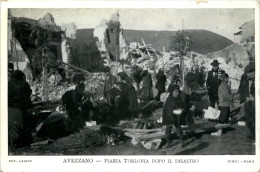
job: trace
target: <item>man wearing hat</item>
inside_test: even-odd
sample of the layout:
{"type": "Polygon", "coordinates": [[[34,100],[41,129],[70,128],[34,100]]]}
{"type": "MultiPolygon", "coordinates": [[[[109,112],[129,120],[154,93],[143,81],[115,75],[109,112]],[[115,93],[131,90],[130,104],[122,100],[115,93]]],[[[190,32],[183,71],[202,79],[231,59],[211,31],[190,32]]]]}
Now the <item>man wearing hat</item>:
{"type": "Polygon", "coordinates": [[[249,129],[251,133],[252,138],[256,137],[255,136],[255,62],[253,62],[251,61],[245,68],[244,73],[241,78],[239,87],[238,92],[238,93],[240,97],[240,103],[244,103],[245,114],[245,118],[246,124],[249,129]]]}
{"type": "Polygon", "coordinates": [[[214,108],[215,108],[215,104],[217,103],[218,99],[218,91],[219,81],[218,74],[219,66],[219,62],[216,60],[215,60],[210,64],[213,66],[211,71],[208,72],[208,76],[206,82],[206,84],[208,91],[209,98],[210,102],[210,106],[214,108]]]}

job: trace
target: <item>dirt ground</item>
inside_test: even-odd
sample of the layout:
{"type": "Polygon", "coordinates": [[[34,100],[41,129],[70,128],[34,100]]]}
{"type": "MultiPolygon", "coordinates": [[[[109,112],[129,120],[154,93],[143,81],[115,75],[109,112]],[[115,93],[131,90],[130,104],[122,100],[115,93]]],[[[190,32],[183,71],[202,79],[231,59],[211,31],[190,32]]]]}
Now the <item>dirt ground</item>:
{"type": "Polygon", "coordinates": [[[151,150],[144,148],[142,144],[132,145],[130,138],[125,141],[125,143],[117,145],[104,145],[100,147],[86,147],[82,146],[82,139],[80,133],[76,133],[72,135],[56,140],[50,144],[34,146],[27,147],[14,150],[9,150],[9,155],[255,155],[255,141],[251,140],[248,136],[249,135],[248,130],[245,126],[238,126],[237,124],[233,124],[230,128],[225,130],[223,136],[213,136],[209,133],[206,133],[194,135],[190,135],[185,137],[185,147],[181,147],[178,139],[173,139],[173,142],[170,148],[165,149],[161,148],[155,150],[153,149],[151,150]]]}

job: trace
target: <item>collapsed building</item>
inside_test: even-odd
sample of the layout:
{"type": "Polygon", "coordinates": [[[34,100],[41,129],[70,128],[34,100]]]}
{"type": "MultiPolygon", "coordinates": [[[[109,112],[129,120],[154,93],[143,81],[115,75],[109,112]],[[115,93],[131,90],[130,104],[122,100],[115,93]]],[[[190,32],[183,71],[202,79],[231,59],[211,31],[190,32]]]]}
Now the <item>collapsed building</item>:
{"type": "MultiPolygon", "coordinates": [[[[61,32],[64,31],[70,43],[70,50],[73,48],[74,55],[79,61],[80,66],[75,65],[84,70],[84,74],[87,79],[86,84],[87,89],[96,94],[102,95],[102,89],[105,76],[105,72],[110,71],[114,74],[124,71],[131,76],[133,75],[133,66],[137,66],[141,69],[147,69],[152,75],[155,81],[156,72],[161,68],[163,68],[168,79],[167,86],[170,82],[173,66],[180,64],[180,58],[177,52],[170,51],[166,45],[167,51],[159,51],[151,44],[145,44],[146,38],[138,38],[135,43],[129,35],[130,31],[123,30],[119,20],[119,14],[117,13],[112,15],[109,21],[102,19],[100,25],[93,29],[77,29],[75,23],[63,24],[61,27],[56,25],[54,19],[51,14],[47,14],[41,19],[37,21],[25,18],[11,18],[13,36],[20,44],[34,70],[32,72],[38,74],[42,72],[42,63],[37,63],[41,57],[43,45],[47,46],[49,50],[47,54],[51,59],[49,64],[56,65],[57,60],[62,60],[62,54],[66,53],[69,57],[69,52],[62,52],[62,47],[61,32]],[[134,42],[126,42],[130,40],[134,42]]],[[[188,54],[184,59],[184,72],[187,73],[194,64],[204,64],[207,70],[212,69],[210,64],[213,59],[217,59],[223,64],[219,65],[229,74],[232,82],[232,88],[237,89],[241,75],[243,74],[243,69],[249,62],[247,51],[241,44],[230,44],[230,42],[223,40],[228,46],[221,50],[206,54],[202,54],[195,51],[188,54]]],[[[60,86],[50,83],[48,85],[49,100],[58,100],[64,92],[74,87],[69,84],[60,86]]],[[[42,96],[43,82],[33,82],[34,93],[40,97],[42,96]]],[[[253,44],[247,42],[247,46],[253,44]]],[[[195,46],[200,43],[194,42],[195,46]]],[[[198,30],[194,33],[200,33],[198,30]]]]}
{"type": "MultiPolygon", "coordinates": [[[[94,100],[99,100],[103,95],[105,72],[109,70],[116,75],[119,71],[124,71],[133,77],[133,66],[138,67],[141,69],[147,69],[152,75],[154,81],[156,81],[155,76],[156,72],[163,67],[168,79],[167,84],[169,85],[173,66],[180,64],[180,57],[178,52],[173,52],[159,51],[150,44],[145,44],[145,39],[141,39],[141,43],[137,41],[130,42],[128,47],[124,34],[124,30],[120,24],[118,14],[113,14],[109,22],[102,20],[101,24],[94,29],[77,29],[74,23],[65,24],[60,27],[56,25],[54,19],[51,14],[47,14],[41,19],[37,21],[24,18],[12,18],[12,28],[14,37],[20,43],[22,48],[26,54],[34,72],[38,74],[39,78],[34,81],[32,85],[34,101],[50,101],[52,102],[59,101],[64,93],[69,90],[74,89],[73,83],[65,82],[59,85],[55,80],[56,75],[46,70],[43,60],[48,60],[49,65],[56,66],[58,60],[62,60],[62,55],[65,54],[68,56],[72,55],[80,60],[80,66],[73,66],[75,75],[78,71],[83,72],[85,79],[85,86],[87,91],[94,95],[94,100]],[[71,43],[68,47],[62,47],[61,31],[65,31],[67,38],[71,43]],[[75,54],[71,54],[71,50],[75,50],[75,54]],[[70,48],[75,46],[75,49],[70,48]]],[[[235,44],[225,48],[219,52],[212,53],[211,56],[193,52],[188,53],[184,58],[184,72],[188,72],[190,68],[196,65],[202,65],[206,67],[206,70],[211,70],[211,63],[213,59],[217,59],[221,63],[220,67],[230,74],[231,80],[237,82],[232,84],[232,88],[237,88],[241,76],[243,72],[244,62],[242,62],[242,56],[238,60],[236,54],[231,58],[225,58],[225,52],[230,52],[244,51],[240,47],[235,44]]],[[[133,138],[131,143],[136,144],[146,136],[146,133],[136,134],[134,130],[139,129],[144,132],[148,129],[156,129],[155,136],[149,135],[150,139],[155,137],[162,138],[165,133],[160,125],[156,126],[157,122],[153,122],[162,118],[162,109],[158,109],[153,115],[153,121],[143,120],[136,122],[124,135],[133,138]]],[[[200,123],[205,127],[203,131],[214,131],[215,129],[224,128],[228,126],[227,124],[219,126],[213,123],[200,123]]],[[[86,130],[79,136],[85,139],[83,143],[91,141],[95,133],[86,133],[90,130],[86,130]]],[[[152,103],[139,108],[145,110],[152,111],[155,105],[152,103]]],[[[110,143],[111,138],[100,138],[101,145],[105,139],[110,143]]],[[[142,142],[143,145],[151,149],[150,143],[142,142]]],[[[195,132],[198,127],[202,131],[200,125],[191,130],[195,132]]],[[[161,140],[157,141],[156,150],[159,146],[161,140]]],[[[129,123],[128,127],[133,123],[129,123]]]]}

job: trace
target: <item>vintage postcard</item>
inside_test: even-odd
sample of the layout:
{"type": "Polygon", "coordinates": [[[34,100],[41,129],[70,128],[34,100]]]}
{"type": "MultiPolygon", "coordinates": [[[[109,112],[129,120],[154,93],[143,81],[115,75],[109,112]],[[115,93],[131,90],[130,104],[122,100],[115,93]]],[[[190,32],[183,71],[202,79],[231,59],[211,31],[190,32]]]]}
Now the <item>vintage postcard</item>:
{"type": "Polygon", "coordinates": [[[7,2],[1,1],[1,105],[1,172],[20,171],[231,171],[259,171],[259,106],[259,60],[259,3],[253,1],[207,2],[189,1],[185,2],[157,1],[85,1],[61,1],[7,2]]]}

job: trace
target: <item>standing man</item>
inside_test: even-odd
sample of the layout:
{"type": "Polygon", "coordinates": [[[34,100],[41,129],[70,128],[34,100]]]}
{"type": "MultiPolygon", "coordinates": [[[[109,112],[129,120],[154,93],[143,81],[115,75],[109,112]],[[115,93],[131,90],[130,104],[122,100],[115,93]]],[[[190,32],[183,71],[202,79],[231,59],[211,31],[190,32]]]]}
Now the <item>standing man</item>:
{"type": "Polygon", "coordinates": [[[209,98],[210,102],[210,106],[214,108],[215,108],[215,104],[218,103],[218,93],[219,81],[218,74],[219,66],[219,62],[216,60],[215,60],[210,64],[213,66],[211,71],[208,72],[208,76],[206,82],[206,84],[208,91],[209,98]]]}
{"type": "Polygon", "coordinates": [[[240,96],[240,103],[244,103],[245,114],[245,118],[246,124],[250,131],[251,137],[253,140],[255,137],[255,62],[250,62],[245,68],[244,73],[241,78],[239,87],[238,92],[238,93],[240,96]]]}

